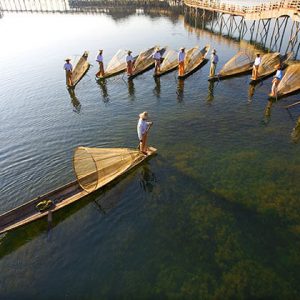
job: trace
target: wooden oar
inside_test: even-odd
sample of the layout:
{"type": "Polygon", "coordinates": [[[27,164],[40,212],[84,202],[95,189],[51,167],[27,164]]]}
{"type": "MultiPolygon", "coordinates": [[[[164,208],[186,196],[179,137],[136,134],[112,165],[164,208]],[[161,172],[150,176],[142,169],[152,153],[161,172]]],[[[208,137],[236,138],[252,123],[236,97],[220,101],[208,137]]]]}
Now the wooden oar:
{"type": "Polygon", "coordinates": [[[298,101],[294,103],[286,106],[282,106],[283,108],[288,109],[289,108],[297,105],[300,104],[300,101],[298,101]]]}

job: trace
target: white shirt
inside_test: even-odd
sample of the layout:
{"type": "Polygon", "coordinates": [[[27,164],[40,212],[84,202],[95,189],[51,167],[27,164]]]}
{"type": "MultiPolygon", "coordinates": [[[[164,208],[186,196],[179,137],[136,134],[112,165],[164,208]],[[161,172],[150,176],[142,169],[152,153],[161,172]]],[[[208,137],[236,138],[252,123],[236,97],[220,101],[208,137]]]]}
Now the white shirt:
{"type": "Polygon", "coordinates": [[[282,70],[277,70],[276,75],[275,73],[275,77],[279,79],[280,81],[282,79],[283,75],[283,74],[282,70]]]}
{"type": "Polygon", "coordinates": [[[156,52],[153,54],[153,58],[156,60],[160,60],[161,59],[161,55],[160,52],[156,52]]]}
{"type": "Polygon", "coordinates": [[[64,69],[67,71],[72,71],[72,64],[70,63],[65,63],[64,65],[64,69]]]}
{"type": "Polygon", "coordinates": [[[211,62],[215,64],[219,63],[218,62],[218,56],[216,54],[212,54],[211,57],[211,62]]]}
{"type": "Polygon", "coordinates": [[[183,62],[185,58],[185,52],[180,51],[178,55],[178,58],[179,62],[183,62]]]}
{"type": "Polygon", "coordinates": [[[103,62],[103,58],[102,54],[98,54],[98,55],[96,59],[97,62],[103,62]]]}
{"type": "Polygon", "coordinates": [[[255,66],[259,66],[261,62],[261,57],[256,57],[255,60],[254,64],[255,66]]]}
{"type": "Polygon", "coordinates": [[[126,62],[133,61],[133,59],[132,55],[127,55],[126,58],[126,62]]]}
{"type": "Polygon", "coordinates": [[[139,140],[142,140],[142,135],[146,133],[147,130],[149,125],[150,125],[150,122],[148,122],[140,118],[137,125],[137,131],[139,140]]]}

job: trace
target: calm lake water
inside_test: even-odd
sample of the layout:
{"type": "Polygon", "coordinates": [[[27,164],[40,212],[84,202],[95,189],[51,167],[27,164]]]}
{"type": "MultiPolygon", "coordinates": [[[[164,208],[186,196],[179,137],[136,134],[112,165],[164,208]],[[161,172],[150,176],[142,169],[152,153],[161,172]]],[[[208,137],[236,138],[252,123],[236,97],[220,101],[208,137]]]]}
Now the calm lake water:
{"type": "Polygon", "coordinates": [[[292,142],[291,133],[300,112],[299,106],[289,111],[280,107],[300,98],[293,96],[272,105],[270,116],[264,116],[272,79],[267,79],[253,91],[248,86],[250,76],[235,78],[210,85],[208,81],[209,63],[185,81],[177,81],[176,71],[154,81],[151,70],[130,82],[122,74],[99,85],[94,78],[97,68],[95,61],[98,49],[104,49],[105,65],[118,49],[131,49],[133,54],[156,45],[177,49],[183,45],[187,47],[210,45],[218,50],[220,60],[218,69],[241,48],[248,47],[244,41],[240,43],[202,30],[195,30],[185,23],[183,17],[149,16],[141,13],[119,18],[101,14],[6,14],[0,20],[1,52],[0,59],[0,160],[1,180],[0,209],[1,213],[76,179],[71,166],[74,148],[80,145],[98,147],[137,147],[136,125],[139,113],[147,109],[154,124],[150,134],[150,144],[158,148],[158,154],[110,186],[55,214],[53,228],[48,232],[46,220],[36,222],[0,237],[0,299],[194,299],[241,299],[250,298],[295,299],[300,297],[300,205],[299,201],[300,145],[292,142]],[[65,87],[64,58],[70,55],[75,61],[85,50],[89,50],[92,67],[71,95],[65,87]]]}

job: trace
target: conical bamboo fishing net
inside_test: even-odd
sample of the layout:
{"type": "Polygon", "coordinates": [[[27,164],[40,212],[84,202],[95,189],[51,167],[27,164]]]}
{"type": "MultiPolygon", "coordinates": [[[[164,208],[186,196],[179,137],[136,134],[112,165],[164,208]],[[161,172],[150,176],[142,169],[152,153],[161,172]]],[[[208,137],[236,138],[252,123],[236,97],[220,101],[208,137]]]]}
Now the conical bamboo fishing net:
{"type": "Polygon", "coordinates": [[[78,147],[75,151],[73,159],[73,164],[78,182],[82,188],[88,192],[91,192],[103,186],[122,174],[140,161],[144,159],[144,156],[137,150],[125,148],[96,148],[78,147]]]}
{"type": "Polygon", "coordinates": [[[175,51],[171,49],[169,49],[160,67],[160,73],[164,73],[177,67],[178,65],[178,53],[175,51]]]}
{"type": "Polygon", "coordinates": [[[151,65],[152,64],[154,64],[153,54],[156,47],[156,46],[145,51],[140,53],[135,63],[134,68],[134,73],[137,73],[145,69],[151,65]]]}
{"type": "Polygon", "coordinates": [[[280,53],[277,52],[275,53],[264,54],[262,58],[261,63],[259,66],[258,71],[259,77],[261,76],[265,76],[273,73],[274,71],[275,73],[275,66],[279,64],[280,64],[280,53]]]}
{"type": "Polygon", "coordinates": [[[191,51],[190,55],[188,55],[186,56],[185,65],[185,73],[189,73],[190,72],[198,66],[204,59],[205,58],[210,47],[209,46],[205,46],[203,49],[199,50],[198,47],[193,48],[196,50],[192,51],[191,51]]]}
{"type": "Polygon", "coordinates": [[[118,73],[125,70],[126,68],[126,59],[127,51],[123,50],[120,49],[113,57],[108,64],[106,69],[105,72],[105,76],[108,76],[113,74],[118,73]]]}
{"type": "Polygon", "coordinates": [[[228,61],[223,67],[219,73],[222,76],[227,76],[249,71],[252,69],[254,61],[255,58],[254,53],[250,53],[242,51],[240,52],[239,52],[228,61]]]}
{"type": "Polygon", "coordinates": [[[300,89],[300,63],[290,65],[287,69],[283,77],[278,86],[277,91],[278,96],[280,96],[291,93],[299,89],[300,89]]]}
{"type": "Polygon", "coordinates": [[[78,82],[86,72],[89,68],[90,65],[88,61],[87,60],[88,56],[88,52],[86,50],[81,58],[80,56],[80,58],[78,62],[74,68],[72,73],[72,77],[73,85],[76,85],[78,82]]]}

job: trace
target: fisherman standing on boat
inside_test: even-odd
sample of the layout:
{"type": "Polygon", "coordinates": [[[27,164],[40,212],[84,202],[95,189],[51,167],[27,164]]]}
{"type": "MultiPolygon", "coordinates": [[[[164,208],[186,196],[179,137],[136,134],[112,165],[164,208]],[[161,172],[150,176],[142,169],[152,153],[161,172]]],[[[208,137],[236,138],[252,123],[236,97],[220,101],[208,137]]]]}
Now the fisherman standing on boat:
{"type": "Polygon", "coordinates": [[[178,72],[179,76],[183,76],[184,74],[184,68],[185,52],[185,48],[183,47],[179,49],[181,50],[180,51],[178,55],[178,64],[179,64],[178,68],[178,72]]]}
{"type": "Polygon", "coordinates": [[[133,75],[133,58],[131,54],[133,52],[129,50],[128,53],[128,55],[126,57],[127,71],[127,75],[129,76],[133,75]]]}
{"type": "Polygon", "coordinates": [[[158,47],[157,47],[154,54],[153,55],[154,61],[155,59],[155,64],[154,75],[155,75],[159,72],[160,72],[161,56],[161,54],[158,47]]]}
{"type": "Polygon", "coordinates": [[[215,53],[218,52],[214,49],[213,49],[210,60],[211,62],[210,68],[210,72],[209,77],[212,78],[215,76],[215,72],[217,64],[219,60],[218,55],[215,53]]]}
{"type": "Polygon", "coordinates": [[[96,59],[97,63],[98,61],[99,66],[99,70],[96,75],[97,78],[105,76],[104,75],[104,70],[103,57],[102,53],[103,55],[103,50],[99,50],[99,53],[96,59]]]}
{"type": "Polygon", "coordinates": [[[275,67],[277,71],[276,72],[276,73],[272,82],[272,87],[270,96],[274,97],[277,96],[277,88],[283,76],[283,68],[280,64],[275,67]]]}
{"type": "Polygon", "coordinates": [[[73,86],[72,75],[73,67],[71,63],[70,64],[70,60],[72,59],[69,58],[65,59],[66,63],[64,65],[64,69],[66,73],[66,84],[68,87],[72,87],[73,86]]]}
{"type": "Polygon", "coordinates": [[[261,60],[260,53],[257,53],[256,56],[253,67],[252,75],[252,79],[255,80],[257,80],[258,76],[259,76],[258,71],[260,63],[261,65],[261,60]]]}
{"type": "Polygon", "coordinates": [[[147,111],[142,112],[144,113],[139,114],[139,118],[137,126],[137,130],[139,141],[139,149],[143,154],[147,155],[147,138],[148,132],[150,128],[153,124],[153,122],[147,122],[148,116],[148,115],[147,111]]]}

